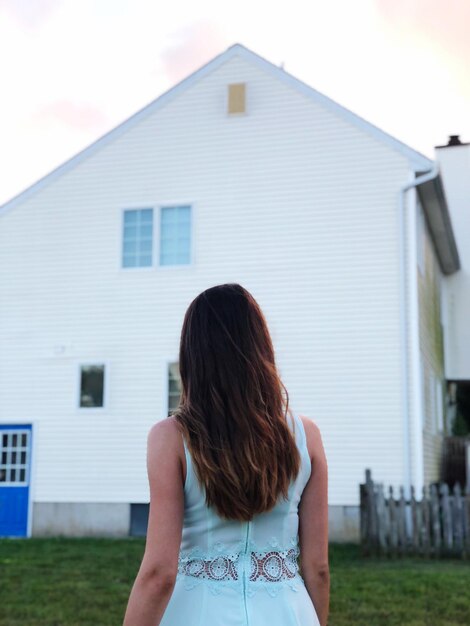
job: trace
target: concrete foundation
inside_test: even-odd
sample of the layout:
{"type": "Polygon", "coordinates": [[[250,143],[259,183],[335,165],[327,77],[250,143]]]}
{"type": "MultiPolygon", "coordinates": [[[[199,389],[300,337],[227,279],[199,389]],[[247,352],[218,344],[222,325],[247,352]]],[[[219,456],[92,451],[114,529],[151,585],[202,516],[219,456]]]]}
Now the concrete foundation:
{"type": "MultiPolygon", "coordinates": [[[[138,506],[134,504],[134,512],[131,517],[131,505],[124,503],[34,503],[33,512],[32,536],[73,536],[120,537],[126,537],[132,535],[145,535],[148,505],[141,505],[142,512],[138,506]]],[[[349,542],[358,543],[360,539],[360,518],[358,506],[346,506],[337,505],[329,507],[329,542],[349,542]]]]}
{"type": "Polygon", "coordinates": [[[128,536],[130,528],[130,504],[122,503],[49,503],[37,502],[33,504],[32,536],[89,536],[112,537],[128,536]]]}
{"type": "Polygon", "coordinates": [[[346,542],[359,543],[360,539],[360,507],[357,505],[329,505],[329,541],[342,543],[346,542]]]}

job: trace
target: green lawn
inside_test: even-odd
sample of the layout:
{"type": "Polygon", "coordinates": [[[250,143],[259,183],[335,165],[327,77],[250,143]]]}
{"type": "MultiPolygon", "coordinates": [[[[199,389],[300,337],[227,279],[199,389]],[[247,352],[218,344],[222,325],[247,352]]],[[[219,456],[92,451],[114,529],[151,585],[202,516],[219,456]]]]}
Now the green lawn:
{"type": "MultiPolygon", "coordinates": [[[[144,540],[139,538],[117,539],[77,539],[61,538],[47,539],[34,538],[26,540],[0,539],[0,626],[121,626],[128,597],[143,554],[144,540]]],[[[400,561],[370,560],[361,559],[358,546],[331,544],[330,549],[331,583],[331,608],[329,626],[371,626],[387,624],[417,626],[448,626],[470,624],[470,563],[453,560],[429,561],[408,558],[400,561]]]]}

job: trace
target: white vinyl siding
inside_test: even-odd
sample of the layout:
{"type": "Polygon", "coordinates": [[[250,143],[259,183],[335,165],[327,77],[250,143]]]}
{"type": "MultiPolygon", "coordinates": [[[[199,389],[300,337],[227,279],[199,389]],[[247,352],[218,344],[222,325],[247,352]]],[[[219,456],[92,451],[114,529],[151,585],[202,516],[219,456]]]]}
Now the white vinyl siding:
{"type": "Polygon", "coordinates": [[[410,163],[399,152],[237,55],[108,143],[0,217],[0,373],[0,418],[38,421],[34,499],[41,502],[147,502],[148,490],[145,462],[146,436],[153,422],[164,418],[167,401],[167,367],[177,354],[182,322],[189,303],[203,288],[237,280],[255,296],[265,313],[275,347],[277,363],[293,409],[313,419],[320,428],[331,469],[329,497],[330,505],[357,505],[365,467],[372,467],[374,479],[403,485],[403,427],[400,378],[399,268],[397,252],[397,201],[399,188],[410,179],[410,163]],[[157,222],[157,207],[198,206],[191,234],[193,263],[179,266],[177,271],[129,271],[121,266],[122,209],[152,207],[157,222]],[[75,366],[83,358],[98,364],[103,356],[114,365],[106,413],[89,420],[86,410],[75,410],[75,366]],[[227,84],[249,84],[249,115],[227,116],[226,104],[227,84]]]}

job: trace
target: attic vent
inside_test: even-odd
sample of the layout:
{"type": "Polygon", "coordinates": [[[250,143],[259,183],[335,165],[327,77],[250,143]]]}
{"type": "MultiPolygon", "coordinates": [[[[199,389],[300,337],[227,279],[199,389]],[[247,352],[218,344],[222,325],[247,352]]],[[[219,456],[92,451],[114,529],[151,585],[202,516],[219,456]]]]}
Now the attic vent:
{"type": "Polygon", "coordinates": [[[228,84],[228,114],[245,113],[246,108],[245,103],[246,87],[245,83],[238,83],[234,84],[228,84]]]}

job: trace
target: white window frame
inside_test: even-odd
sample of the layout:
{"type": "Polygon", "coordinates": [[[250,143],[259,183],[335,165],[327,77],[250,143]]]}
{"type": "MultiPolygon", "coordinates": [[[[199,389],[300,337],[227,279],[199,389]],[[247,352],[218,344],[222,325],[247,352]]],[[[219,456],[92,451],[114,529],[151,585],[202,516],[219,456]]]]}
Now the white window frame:
{"type": "Polygon", "coordinates": [[[156,246],[155,235],[155,223],[156,219],[155,216],[156,212],[153,203],[140,203],[138,204],[128,204],[121,209],[121,217],[119,235],[120,239],[119,244],[119,266],[121,271],[125,272],[132,271],[153,270],[155,263],[155,250],[156,246]],[[142,210],[144,209],[152,209],[153,213],[152,226],[152,263],[148,266],[134,266],[124,267],[123,262],[123,252],[124,230],[125,212],[128,211],[142,210]]]}

